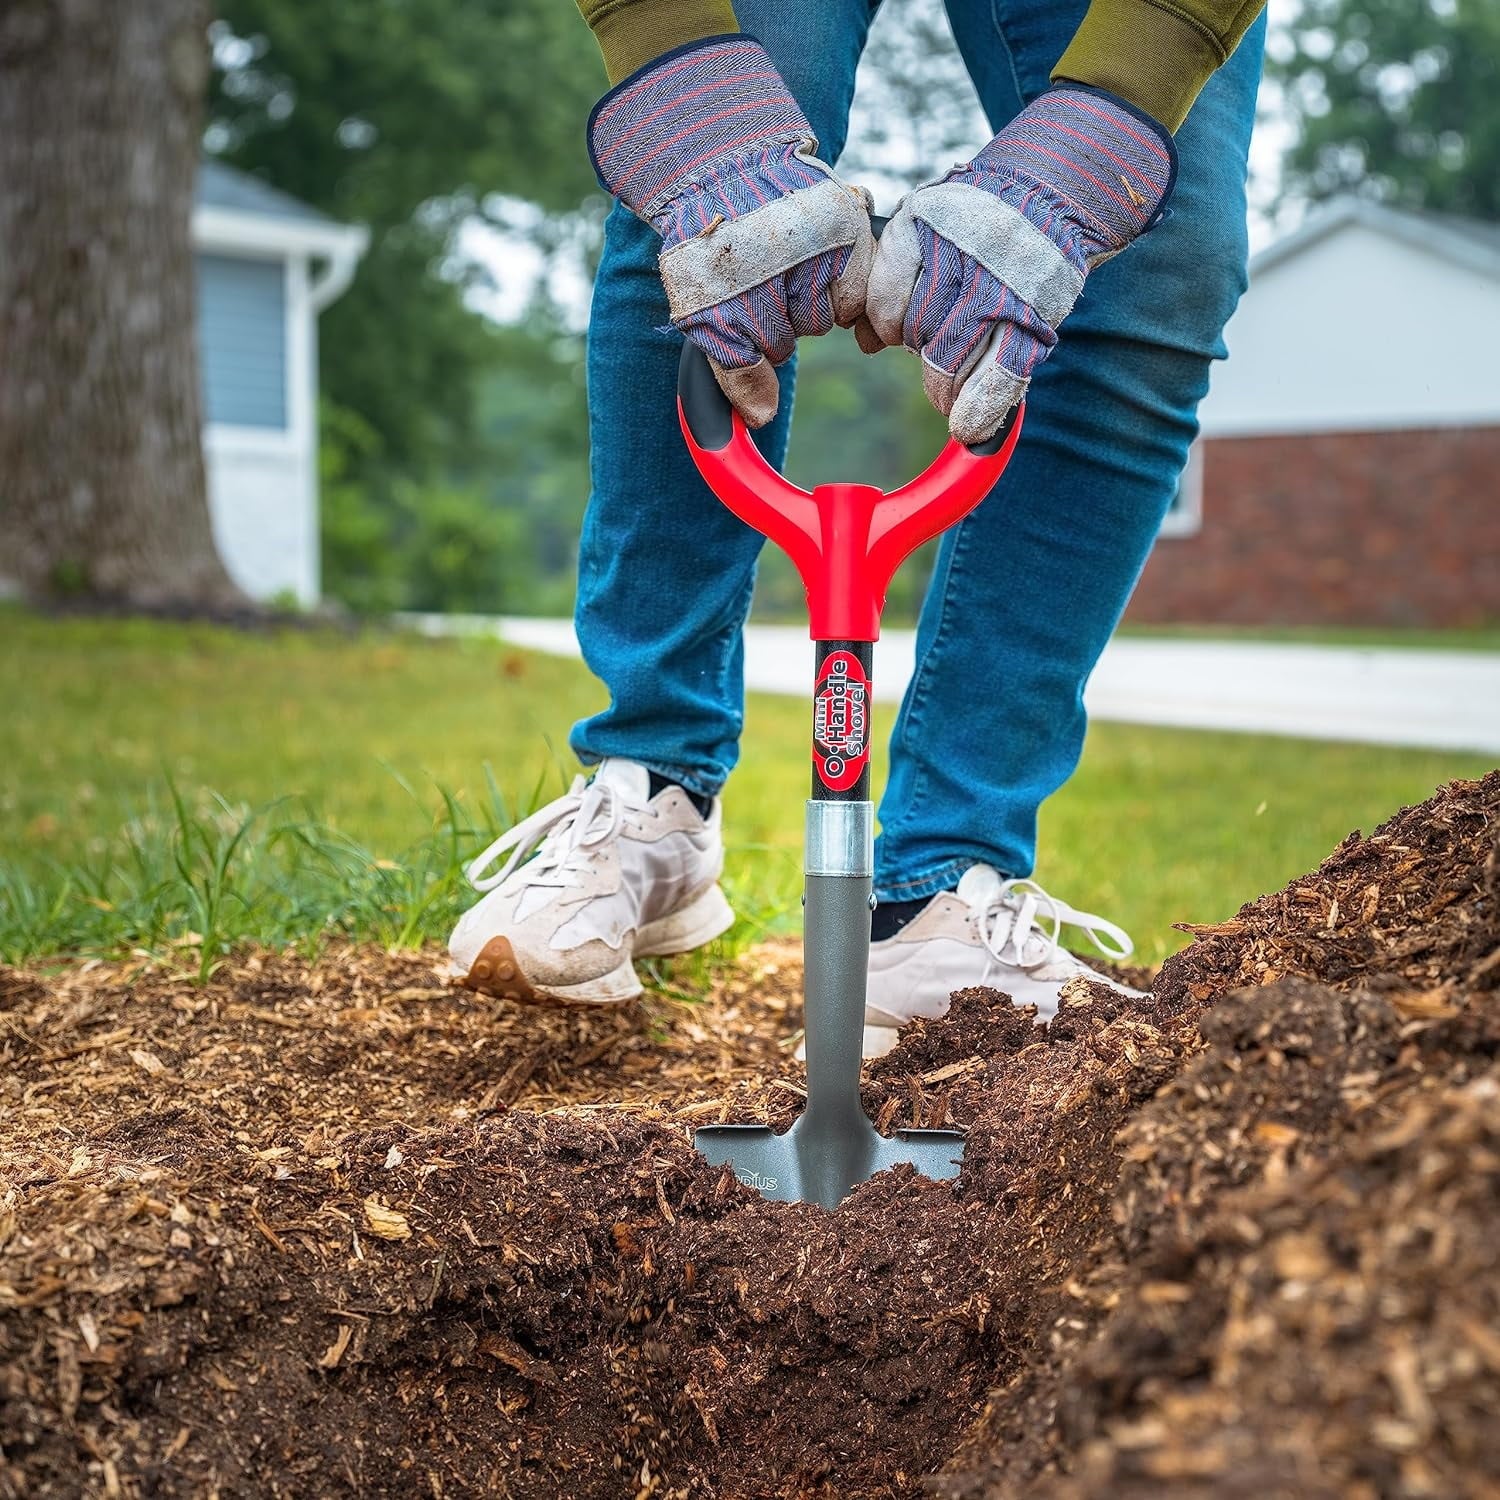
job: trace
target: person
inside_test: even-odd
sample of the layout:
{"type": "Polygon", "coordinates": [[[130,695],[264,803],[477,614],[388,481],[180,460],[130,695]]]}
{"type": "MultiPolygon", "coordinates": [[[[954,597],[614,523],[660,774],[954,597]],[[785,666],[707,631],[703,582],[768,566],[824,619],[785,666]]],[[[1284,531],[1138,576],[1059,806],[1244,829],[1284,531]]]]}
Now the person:
{"type": "Polygon", "coordinates": [[[1074,770],[1084,738],[1083,688],[1126,603],[1178,484],[1224,327],[1246,283],[1245,174],[1265,30],[1258,0],[946,0],[953,34],[996,137],[972,159],[906,197],[876,244],[864,195],[837,177],[858,63],[877,0],[578,0],[603,52],[611,87],[588,121],[599,180],[615,196],[592,302],[588,358],[592,485],[580,546],[576,624],[585,661],[609,689],[609,707],[575,725],[570,745],[594,776],[503,835],[470,868],[481,899],[458,923],[449,949],[459,981],[490,996],[608,1004],[640,993],[633,958],[689,951],[727,929],[719,795],[735,764],[742,721],[742,637],[761,539],[729,514],[699,479],[677,431],[674,394],[681,334],[697,342],[773,464],[785,458],[797,338],[850,326],[866,352],[897,344],[919,355],[926,393],[963,442],[990,436],[1029,387],[1025,433],[997,491],[943,537],[917,631],[916,665],[893,733],[878,843],[865,1051],[882,1052],[909,1018],[942,1014],[954,989],[988,983],[1049,1016],[1067,979],[1092,972],[1058,940],[1070,923],[1115,957],[1131,951],[1119,927],[1055,899],[1033,882],[1038,807],[1074,770]]]}

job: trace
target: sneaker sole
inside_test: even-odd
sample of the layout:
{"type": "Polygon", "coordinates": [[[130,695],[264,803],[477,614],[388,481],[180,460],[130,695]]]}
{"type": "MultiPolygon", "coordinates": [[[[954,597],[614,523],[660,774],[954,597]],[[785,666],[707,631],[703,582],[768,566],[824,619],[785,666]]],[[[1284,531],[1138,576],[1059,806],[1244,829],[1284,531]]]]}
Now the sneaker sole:
{"type": "MultiPolygon", "coordinates": [[[[643,989],[630,957],[604,975],[573,985],[540,984],[527,979],[508,938],[497,936],[487,943],[458,983],[476,993],[519,1003],[566,1006],[617,1005],[639,996],[643,989]]],[[[643,957],[666,956],[692,951],[723,934],[735,921],[734,913],[718,884],[714,885],[668,916],[641,927],[634,952],[643,957]]]]}

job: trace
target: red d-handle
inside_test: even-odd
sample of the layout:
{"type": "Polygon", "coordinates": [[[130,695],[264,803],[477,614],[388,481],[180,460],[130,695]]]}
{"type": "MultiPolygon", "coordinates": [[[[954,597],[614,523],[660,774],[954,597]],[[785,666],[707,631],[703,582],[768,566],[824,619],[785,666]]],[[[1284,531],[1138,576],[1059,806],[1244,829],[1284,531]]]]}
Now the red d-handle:
{"type": "Polygon", "coordinates": [[[969,513],[992,490],[1008,463],[1022,427],[1024,404],[1017,406],[990,440],[967,446],[950,439],[935,461],[919,476],[890,494],[865,484],[822,484],[810,493],[790,483],[767,462],[719,386],[703,351],[687,340],[679,366],[678,401],[680,426],[697,468],[716,495],[740,519],[779,545],[797,567],[808,596],[811,638],[822,641],[872,641],[878,639],[880,616],[892,576],[910,552],[969,513]]]}

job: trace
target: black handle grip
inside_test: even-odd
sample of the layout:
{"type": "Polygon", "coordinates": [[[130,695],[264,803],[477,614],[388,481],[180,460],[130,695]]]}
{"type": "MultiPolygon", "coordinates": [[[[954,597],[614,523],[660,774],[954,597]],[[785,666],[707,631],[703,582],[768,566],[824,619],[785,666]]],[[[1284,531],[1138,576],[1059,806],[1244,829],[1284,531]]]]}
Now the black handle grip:
{"type": "Polygon", "coordinates": [[[678,396],[683,419],[695,443],[705,451],[720,451],[729,445],[733,436],[733,408],[718,383],[705,353],[690,339],[685,338],[679,363],[678,396]]]}
{"type": "MultiPolygon", "coordinates": [[[[733,436],[733,408],[717,382],[707,357],[699,347],[689,339],[684,342],[679,364],[678,395],[683,418],[695,443],[705,451],[720,451],[729,445],[733,436]]],[[[981,442],[965,445],[975,456],[989,456],[1001,451],[1019,416],[1020,404],[1013,407],[994,434],[981,442]]]]}

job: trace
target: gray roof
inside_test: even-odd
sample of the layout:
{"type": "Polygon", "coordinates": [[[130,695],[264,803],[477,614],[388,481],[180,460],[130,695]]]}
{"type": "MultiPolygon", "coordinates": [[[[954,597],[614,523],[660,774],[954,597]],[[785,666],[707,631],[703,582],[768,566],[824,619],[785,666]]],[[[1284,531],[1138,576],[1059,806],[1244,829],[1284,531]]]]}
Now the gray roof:
{"type": "Polygon", "coordinates": [[[337,221],[298,199],[268,185],[258,178],[211,159],[203,159],[197,179],[196,198],[198,206],[228,209],[267,217],[328,226],[335,225],[337,221]]]}
{"type": "Polygon", "coordinates": [[[1425,215],[1434,224],[1440,226],[1447,232],[1471,242],[1491,254],[1500,255],[1500,224],[1491,223],[1448,215],[1425,215]]]}
{"type": "Polygon", "coordinates": [[[1312,210],[1301,226],[1278,239],[1250,259],[1251,275],[1261,273],[1306,249],[1347,224],[1358,224],[1442,257],[1465,268],[1500,279],[1500,225],[1450,215],[1393,208],[1364,197],[1347,194],[1312,210]]]}

